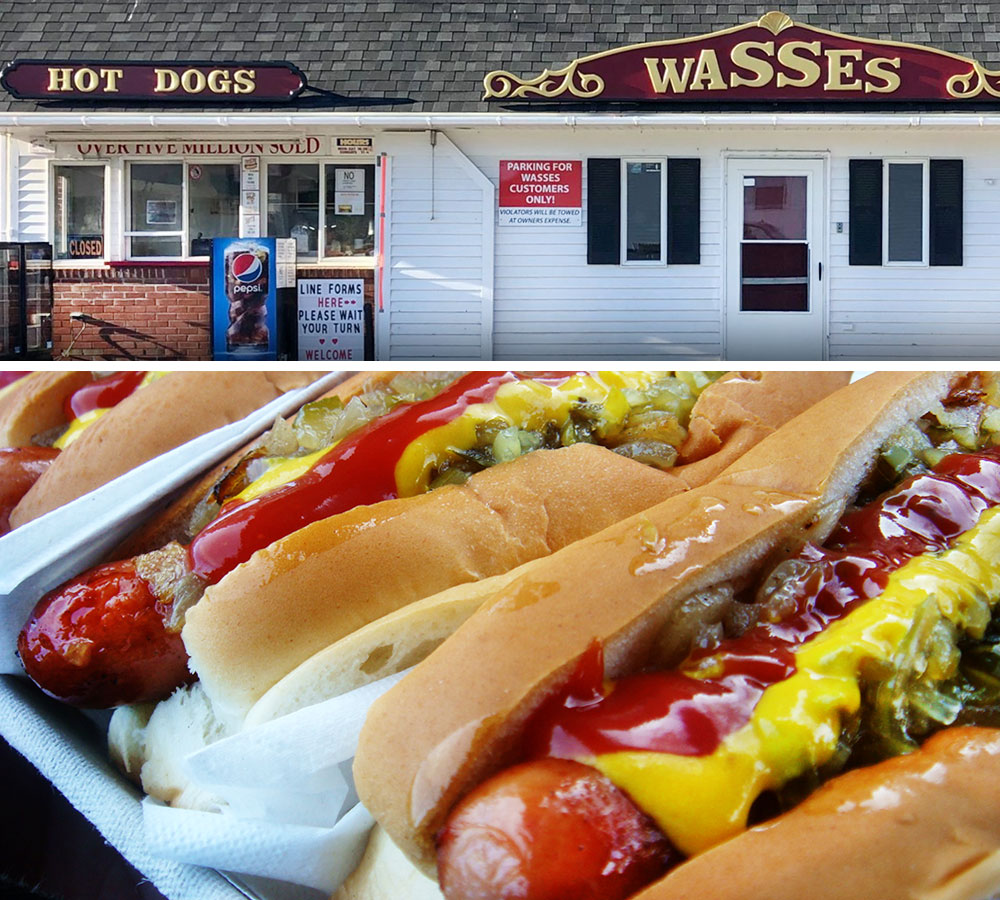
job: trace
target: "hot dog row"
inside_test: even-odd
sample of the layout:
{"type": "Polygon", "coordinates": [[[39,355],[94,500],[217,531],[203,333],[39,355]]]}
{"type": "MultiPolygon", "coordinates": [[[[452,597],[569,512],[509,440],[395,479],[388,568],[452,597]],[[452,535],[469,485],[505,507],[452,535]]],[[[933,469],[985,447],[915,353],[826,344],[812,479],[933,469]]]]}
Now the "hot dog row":
{"type": "MultiPolygon", "coordinates": [[[[446,898],[696,896],[707,859],[729,872],[771,831],[789,836],[818,803],[804,799],[822,782],[829,804],[865,809],[864,792],[929,769],[962,782],[962,760],[995,757],[993,604],[1000,584],[992,570],[995,507],[1000,501],[1000,390],[982,373],[887,373],[844,388],[844,373],[477,372],[367,375],[349,380],[198,485],[121,548],[120,557],[41,598],[18,643],[27,672],[46,693],[80,705],[120,707],[112,726],[114,753],[150,793],[179,804],[198,803],[171,762],[170,735],[196,717],[212,740],[412,665],[418,665],[371,710],[354,764],[360,798],[399,847],[440,883],[446,898]]],[[[945,841],[934,851],[969,868],[974,854],[945,841]]],[[[892,896],[914,896],[937,869],[930,864],[892,896]]],[[[918,843],[942,832],[935,822],[907,832],[918,843]]],[[[748,896],[749,886],[730,873],[730,896],[748,896]]],[[[871,823],[858,815],[850,828],[867,835],[871,823]]]]}

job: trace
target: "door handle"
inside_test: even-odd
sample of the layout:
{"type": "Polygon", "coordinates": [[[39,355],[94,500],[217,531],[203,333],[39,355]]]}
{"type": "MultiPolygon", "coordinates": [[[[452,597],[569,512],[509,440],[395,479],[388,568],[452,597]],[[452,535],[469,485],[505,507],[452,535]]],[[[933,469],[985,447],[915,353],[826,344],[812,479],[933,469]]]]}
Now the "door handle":
{"type": "Polygon", "coordinates": [[[821,261],[818,264],[818,277],[819,281],[822,281],[823,271],[823,265],[821,261]]]}

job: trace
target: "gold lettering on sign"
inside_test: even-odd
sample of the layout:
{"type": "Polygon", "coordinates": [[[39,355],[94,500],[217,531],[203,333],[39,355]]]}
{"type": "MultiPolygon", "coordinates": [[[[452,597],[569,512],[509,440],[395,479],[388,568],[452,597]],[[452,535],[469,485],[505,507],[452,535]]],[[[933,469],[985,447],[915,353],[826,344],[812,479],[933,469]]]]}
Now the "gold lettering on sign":
{"type": "Polygon", "coordinates": [[[232,84],[229,71],[216,69],[210,72],[207,79],[207,85],[209,90],[213,93],[229,93],[231,89],[232,84]]]}
{"type": "Polygon", "coordinates": [[[818,57],[822,54],[820,41],[805,42],[801,41],[789,41],[778,48],[778,61],[785,67],[797,73],[802,77],[795,78],[783,72],[779,72],[776,85],[780,88],[785,86],[803,88],[812,86],[819,81],[822,71],[818,62],[804,54],[807,53],[814,57],[818,57]],[[804,55],[799,55],[799,51],[803,51],[804,55]]]}
{"type": "Polygon", "coordinates": [[[104,81],[104,91],[108,93],[116,93],[120,91],[117,85],[118,80],[124,76],[124,71],[121,69],[100,69],[101,76],[104,81]]]}
{"type": "Polygon", "coordinates": [[[207,80],[206,76],[199,69],[186,69],[181,76],[181,86],[185,93],[192,94],[202,93],[206,89],[207,80]]]}
{"type": "Polygon", "coordinates": [[[899,72],[894,70],[899,70],[901,63],[900,57],[894,58],[875,58],[868,60],[865,66],[865,72],[871,79],[881,79],[883,83],[879,85],[869,80],[865,84],[865,92],[876,93],[893,93],[900,87],[901,79],[899,72]]]}
{"type": "Polygon", "coordinates": [[[238,69],[234,74],[234,93],[241,94],[253,93],[256,87],[255,80],[256,71],[252,69],[238,69]]]}
{"type": "Polygon", "coordinates": [[[760,87],[770,83],[774,74],[774,67],[768,59],[751,55],[750,50],[760,50],[768,57],[774,57],[774,42],[745,41],[734,46],[731,53],[732,63],[740,68],[753,73],[755,77],[749,78],[745,77],[734,71],[730,76],[730,86],[735,87],[743,86],[752,87],[760,87]]]}
{"type": "Polygon", "coordinates": [[[702,90],[707,84],[708,90],[726,90],[726,83],[721,71],[716,53],[711,49],[704,49],[699,55],[697,63],[690,87],[691,90],[702,90]]]}
{"type": "Polygon", "coordinates": [[[655,93],[684,93],[690,76],[691,70],[695,62],[694,58],[687,58],[683,60],[683,72],[678,72],[678,60],[674,58],[645,58],[644,62],[650,77],[651,84],[655,93]],[[662,75],[660,69],[660,63],[663,68],[662,75]]]}
{"type": "Polygon", "coordinates": [[[824,85],[824,90],[843,91],[861,91],[863,87],[862,82],[855,76],[855,61],[862,60],[862,51],[858,49],[849,49],[845,50],[826,50],[829,65],[827,81],[824,85]]]}
{"type": "Polygon", "coordinates": [[[71,83],[72,69],[67,67],[48,68],[49,80],[47,90],[49,92],[57,92],[70,91],[72,87],[71,83]]]}
{"type": "Polygon", "coordinates": [[[180,86],[180,77],[178,73],[171,69],[162,69],[158,68],[154,70],[155,72],[155,82],[154,93],[170,93],[176,91],[180,86]]]}

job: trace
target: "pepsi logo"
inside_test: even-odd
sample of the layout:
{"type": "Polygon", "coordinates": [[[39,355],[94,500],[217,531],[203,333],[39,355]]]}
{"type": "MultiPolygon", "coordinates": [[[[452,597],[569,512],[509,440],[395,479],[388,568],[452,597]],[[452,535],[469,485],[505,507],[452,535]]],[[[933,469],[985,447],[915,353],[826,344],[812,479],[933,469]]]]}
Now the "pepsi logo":
{"type": "Polygon", "coordinates": [[[245,252],[237,254],[231,261],[231,271],[234,278],[241,283],[251,283],[260,279],[262,275],[262,263],[258,256],[252,253],[245,252]]]}

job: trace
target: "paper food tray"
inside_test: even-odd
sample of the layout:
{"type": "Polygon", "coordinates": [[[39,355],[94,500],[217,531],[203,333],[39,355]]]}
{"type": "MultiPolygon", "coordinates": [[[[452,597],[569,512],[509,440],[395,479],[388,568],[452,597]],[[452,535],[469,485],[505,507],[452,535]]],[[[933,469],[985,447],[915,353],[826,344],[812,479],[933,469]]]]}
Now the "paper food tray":
{"type": "Polygon", "coordinates": [[[121,854],[171,900],[317,900],[327,894],[297,885],[244,875],[235,876],[199,866],[173,862],[150,853],[144,835],[141,792],[118,772],[108,758],[106,739],[107,712],[82,712],[47,698],[22,675],[13,650],[17,634],[38,596],[93,564],[182,485],[264,431],[277,415],[287,415],[346,376],[333,372],[303,389],[292,391],[235,424],[196,439],[0,539],[0,660],[0,732],[12,747],[28,759],[100,832],[121,854]]]}

